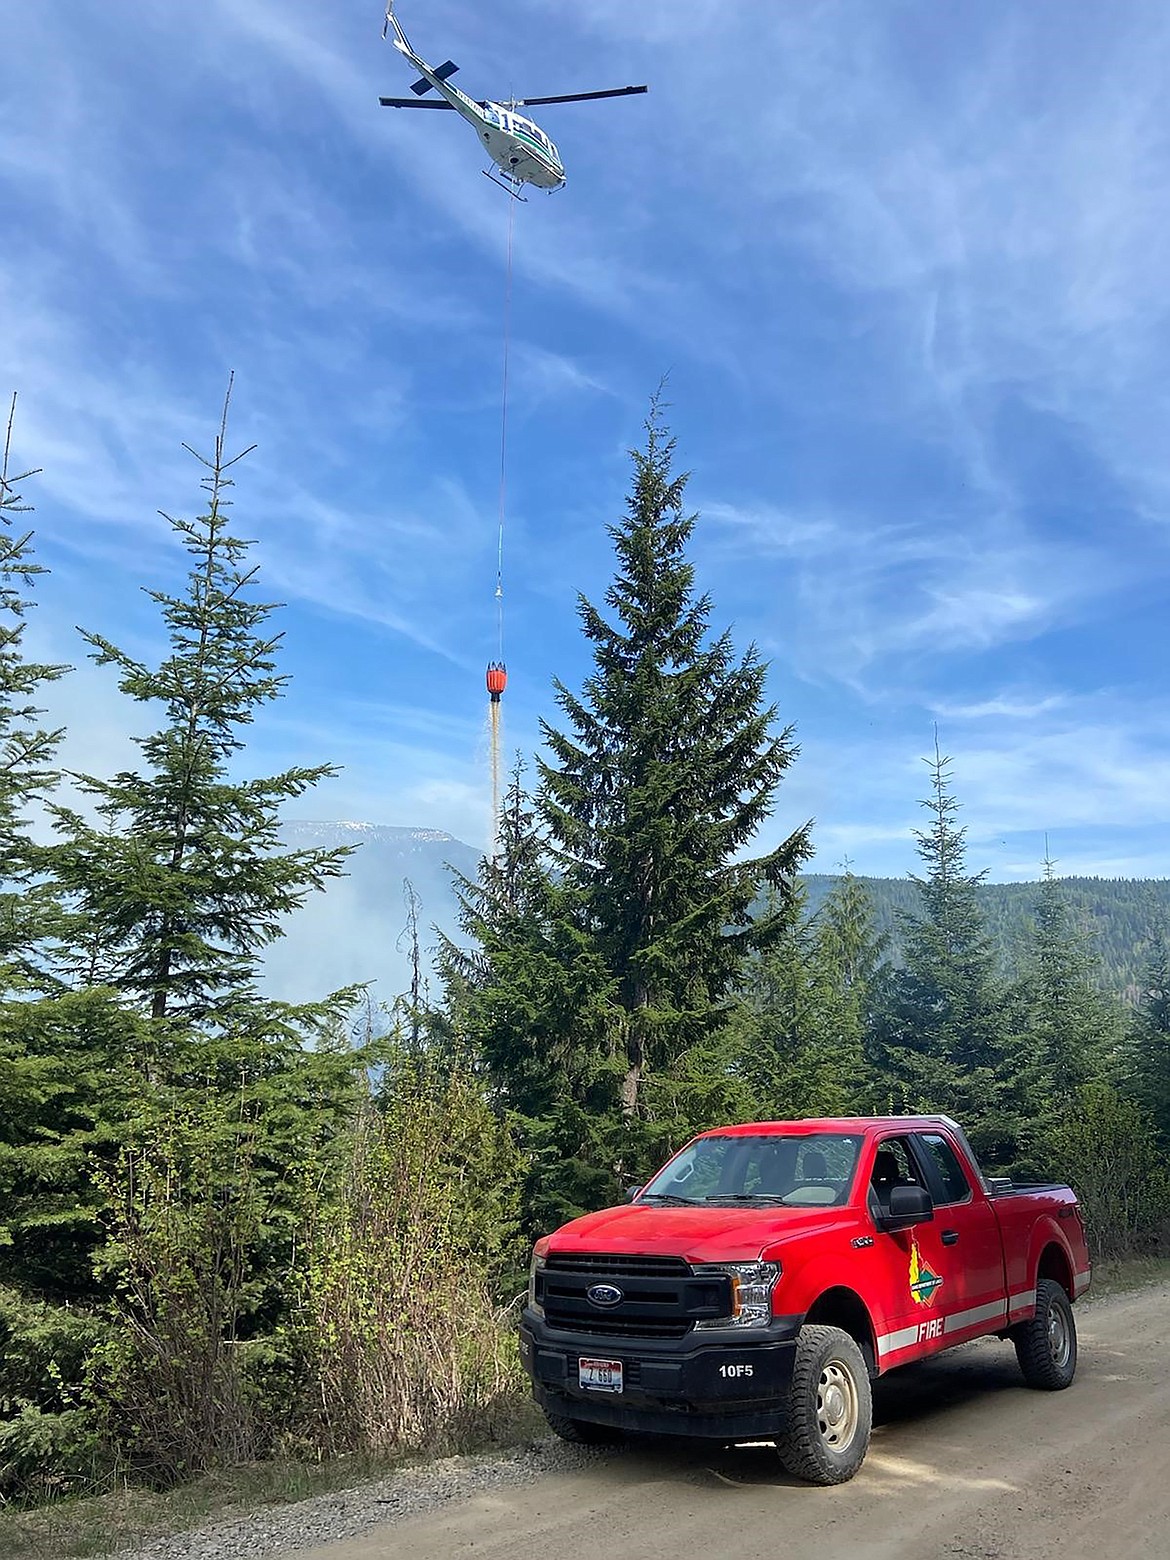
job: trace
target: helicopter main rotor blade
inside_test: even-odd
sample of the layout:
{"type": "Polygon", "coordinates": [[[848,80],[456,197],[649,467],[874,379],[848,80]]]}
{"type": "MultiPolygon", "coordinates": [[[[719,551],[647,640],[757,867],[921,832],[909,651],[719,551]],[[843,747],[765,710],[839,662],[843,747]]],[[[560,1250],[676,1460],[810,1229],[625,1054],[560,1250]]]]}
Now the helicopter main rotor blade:
{"type": "Polygon", "coordinates": [[[636,94],[644,94],[649,90],[645,84],[614,89],[560,95],[522,98],[514,100],[516,106],[543,105],[610,98],[636,94]]]}
{"type": "Polygon", "coordinates": [[[380,97],[379,102],[381,106],[400,108],[437,110],[452,110],[452,104],[445,100],[426,100],[419,98],[405,99],[384,97],[380,97]]]}

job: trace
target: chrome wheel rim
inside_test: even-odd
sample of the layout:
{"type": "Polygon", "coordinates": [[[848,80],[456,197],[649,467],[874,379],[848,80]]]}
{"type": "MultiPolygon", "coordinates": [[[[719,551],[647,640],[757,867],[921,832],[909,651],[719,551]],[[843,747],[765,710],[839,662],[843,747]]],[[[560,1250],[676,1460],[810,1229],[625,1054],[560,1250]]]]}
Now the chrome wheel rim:
{"type": "Polygon", "coordinates": [[[859,1420],[859,1407],[857,1385],[850,1370],[840,1361],[830,1360],[823,1368],[818,1382],[817,1399],[817,1419],[820,1435],[826,1447],[835,1452],[841,1452],[847,1448],[855,1436],[859,1420]]]}
{"type": "Polygon", "coordinates": [[[1050,1356],[1055,1366],[1062,1368],[1067,1365],[1071,1351],[1071,1332],[1067,1318],[1062,1307],[1053,1304],[1049,1310],[1047,1331],[1050,1356]]]}

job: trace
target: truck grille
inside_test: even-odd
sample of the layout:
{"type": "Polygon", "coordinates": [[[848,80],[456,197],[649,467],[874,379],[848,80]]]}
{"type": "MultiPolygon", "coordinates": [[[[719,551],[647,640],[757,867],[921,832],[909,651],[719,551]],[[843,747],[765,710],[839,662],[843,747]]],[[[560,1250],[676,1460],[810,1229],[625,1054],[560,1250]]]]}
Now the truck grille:
{"type": "Polygon", "coordinates": [[[624,1254],[550,1253],[537,1277],[537,1302],[543,1306],[547,1326],[563,1331],[609,1337],[675,1339],[685,1336],[698,1320],[715,1319],[731,1312],[730,1280],[722,1274],[695,1275],[683,1259],[624,1254]],[[623,1293],[619,1303],[605,1308],[589,1301],[586,1291],[599,1283],[611,1284],[623,1293]]]}
{"type": "MultiPolygon", "coordinates": [[[[552,1269],[617,1277],[689,1277],[691,1270],[689,1266],[682,1258],[633,1255],[618,1255],[583,1253],[554,1253],[547,1258],[547,1268],[552,1269]]],[[[590,1282],[599,1281],[591,1277],[590,1282]]]]}

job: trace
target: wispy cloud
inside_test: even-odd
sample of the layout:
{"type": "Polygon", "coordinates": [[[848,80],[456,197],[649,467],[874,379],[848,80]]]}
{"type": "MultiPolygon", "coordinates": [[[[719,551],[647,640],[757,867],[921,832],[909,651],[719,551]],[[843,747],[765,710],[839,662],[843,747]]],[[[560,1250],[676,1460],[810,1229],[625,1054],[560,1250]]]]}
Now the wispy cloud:
{"type": "Polygon", "coordinates": [[[992,697],[970,703],[950,703],[944,700],[933,702],[930,707],[940,719],[959,721],[982,721],[988,719],[1031,720],[1067,706],[1068,698],[1064,695],[1028,696],[1005,692],[992,697]]]}

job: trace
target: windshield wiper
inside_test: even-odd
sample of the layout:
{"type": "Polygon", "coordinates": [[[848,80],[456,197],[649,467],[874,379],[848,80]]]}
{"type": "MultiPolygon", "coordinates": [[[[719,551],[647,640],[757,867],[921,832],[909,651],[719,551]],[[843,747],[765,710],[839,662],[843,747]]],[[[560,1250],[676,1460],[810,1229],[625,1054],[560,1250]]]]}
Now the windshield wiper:
{"type": "Polygon", "coordinates": [[[730,1202],[737,1203],[758,1203],[784,1205],[788,1205],[787,1197],[782,1194],[744,1193],[732,1194],[716,1194],[704,1200],[709,1203],[718,1204],[730,1202]]]}
{"type": "Polygon", "coordinates": [[[644,1193],[638,1197],[637,1202],[655,1201],[675,1205],[698,1206],[702,1200],[683,1197],[676,1194],[664,1193],[644,1193]]]}

